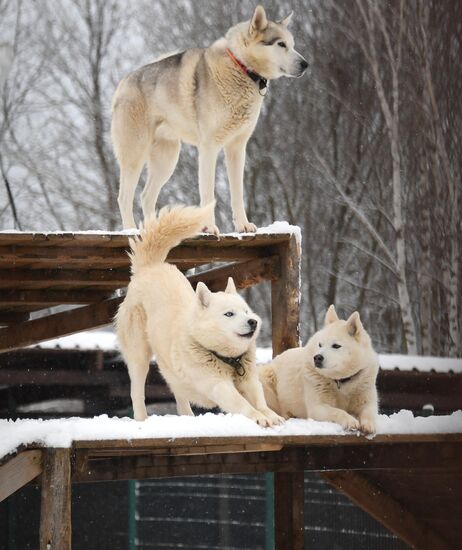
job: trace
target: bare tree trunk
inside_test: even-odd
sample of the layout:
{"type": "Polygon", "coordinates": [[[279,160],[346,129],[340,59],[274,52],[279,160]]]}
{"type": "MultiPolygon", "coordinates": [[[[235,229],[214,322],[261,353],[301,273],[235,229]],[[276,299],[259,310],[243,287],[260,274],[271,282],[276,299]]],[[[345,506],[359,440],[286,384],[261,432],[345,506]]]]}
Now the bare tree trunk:
{"type": "Polygon", "coordinates": [[[356,0],[357,4],[366,27],[368,41],[366,43],[360,39],[360,45],[371,67],[382,112],[384,116],[389,136],[392,161],[393,217],[396,242],[397,287],[404,333],[408,354],[417,354],[417,332],[413,318],[410,298],[408,290],[406,270],[406,245],[402,198],[403,188],[401,174],[400,138],[399,127],[399,73],[401,62],[401,57],[403,18],[403,0],[400,3],[400,19],[396,54],[393,50],[391,38],[381,9],[381,5],[373,0],[366,0],[367,12],[362,0],[356,0]],[[392,90],[391,107],[385,91],[383,77],[380,71],[380,63],[375,44],[377,34],[376,23],[386,46],[388,65],[392,80],[392,90]]]}
{"type": "Polygon", "coordinates": [[[461,352],[461,337],[459,327],[458,300],[459,294],[459,227],[460,223],[459,214],[459,186],[455,179],[445,145],[442,129],[442,123],[434,87],[430,63],[431,61],[427,30],[428,26],[429,14],[428,6],[424,4],[419,12],[420,18],[420,27],[423,44],[423,52],[425,89],[430,107],[432,124],[434,131],[436,152],[444,173],[444,178],[447,182],[449,201],[449,229],[448,234],[449,260],[445,267],[444,280],[448,295],[448,320],[450,341],[449,346],[449,356],[458,356],[461,352]]]}

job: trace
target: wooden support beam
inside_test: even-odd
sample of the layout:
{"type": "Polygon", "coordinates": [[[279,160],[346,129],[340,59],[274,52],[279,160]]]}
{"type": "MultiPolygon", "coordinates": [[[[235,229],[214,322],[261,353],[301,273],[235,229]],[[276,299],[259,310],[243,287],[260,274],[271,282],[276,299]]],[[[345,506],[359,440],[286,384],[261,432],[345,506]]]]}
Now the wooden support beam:
{"type": "Polygon", "coordinates": [[[57,448],[55,449],[47,449],[44,456],[43,471],[41,483],[40,542],[40,550],[71,550],[71,471],[70,448],[57,448]]]}
{"type": "Polygon", "coordinates": [[[194,288],[200,280],[203,282],[214,292],[224,290],[228,277],[233,277],[236,287],[240,289],[244,289],[264,281],[273,281],[277,280],[279,273],[279,261],[277,256],[271,256],[243,262],[235,263],[221,267],[208,270],[202,273],[188,277],[194,288]]]}
{"type": "Polygon", "coordinates": [[[362,473],[349,471],[341,471],[337,472],[330,472],[322,474],[323,477],[369,514],[402,539],[413,548],[424,550],[450,550],[448,543],[432,530],[422,521],[418,521],[415,516],[378,486],[370,481],[362,473]]]}
{"type": "Polygon", "coordinates": [[[300,300],[299,296],[300,290],[300,247],[294,234],[292,235],[288,244],[279,245],[280,261],[280,278],[272,282],[271,300],[272,308],[272,334],[273,356],[277,355],[289,348],[297,347],[299,344],[299,316],[300,300]]]}
{"type": "Polygon", "coordinates": [[[30,450],[22,452],[4,464],[0,466],[0,502],[37,477],[42,471],[42,451],[38,450],[30,450]]]}
{"type": "Polygon", "coordinates": [[[44,317],[32,320],[22,324],[1,329],[0,332],[0,351],[6,351],[29,345],[60,336],[63,336],[84,330],[95,328],[106,325],[112,321],[119,305],[123,299],[122,297],[117,297],[94,304],[54,314],[44,317]]]}
{"type": "Polygon", "coordinates": [[[275,550],[304,550],[304,474],[302,470],[295,472],[278,472],[274,474],[274,500],[275,510],[274,514],[275,540],[275,550]]]}

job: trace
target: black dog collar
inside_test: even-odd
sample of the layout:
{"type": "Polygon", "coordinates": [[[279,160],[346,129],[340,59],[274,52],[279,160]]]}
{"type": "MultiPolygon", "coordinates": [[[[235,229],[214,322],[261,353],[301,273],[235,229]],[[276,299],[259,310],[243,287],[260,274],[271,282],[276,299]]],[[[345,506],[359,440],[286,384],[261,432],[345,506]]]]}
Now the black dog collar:
{"type": "Polygon", "coordinates": [[[243,357],[246,354],[244,353],[237,357],[229,357],[223,356],[212,350],[207,350],[211,353],[218,359],[221,361],[234,368],[238,376],[245,376],[245,369],[241,362],[243,357]]]}
{"type": "Polygon", "coordinates": [[[344,384],[349,382],[356,377],[363,371],[361,370],[349,377],[340,379],[333,379],[333,381],[337,384],[337,388],[340,389],[340,387],[344,384]]]}

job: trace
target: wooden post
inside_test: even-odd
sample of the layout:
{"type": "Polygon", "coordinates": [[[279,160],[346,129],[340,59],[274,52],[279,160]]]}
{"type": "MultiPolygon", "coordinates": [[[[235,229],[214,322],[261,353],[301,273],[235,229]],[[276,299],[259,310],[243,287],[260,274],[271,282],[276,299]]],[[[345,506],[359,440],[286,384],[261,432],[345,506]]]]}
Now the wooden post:
{"type": "Polygon", "coordinates": [[[296,472],[279,472],[274,474],[275,492],[275,550],[304,550],[304,474],[302,470],[296,472]]]}
{"type": "Polygon", "coordinates": [[[71,550],[71,474],[70,449],[66,448],[58,449],[48,449],[44,455],[43,468],[41,483],[41,506],[40,529],[40,550],[71,550]]]}
{"type": "Polygon", "coordinates": [[[288,244],[278,246],[280,261],[280,276],[277,280],[272,282],[271,293],[272,315],[272,334],[273,356],[277,355],[287,349],[299,346],[300,290],[300,248],[295,235],[292,235],[288,244]]]}
{"type": "MultiPolygon", "coordinates": [[[[280,278],[272,283],[272,334],[273,356],[280,354],[287,349],[299,346],[300,292],[300,247],[295,235],[292,235],[288,244],[279,246],[280,264],[280,278]]],[[[274,516],[275,550],[304,550],[304,498],[303,485],[304,479],[303,470],[292,473],[285,473],[275,472],[274,477],[274,516]]]]}

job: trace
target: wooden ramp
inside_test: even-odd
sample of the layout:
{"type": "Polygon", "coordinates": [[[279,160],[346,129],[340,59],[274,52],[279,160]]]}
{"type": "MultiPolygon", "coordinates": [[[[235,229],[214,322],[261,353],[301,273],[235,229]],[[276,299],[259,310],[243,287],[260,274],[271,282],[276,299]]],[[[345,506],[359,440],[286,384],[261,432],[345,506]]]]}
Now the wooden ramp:
{"type": "Polygon", "coordinates": [[[54,548],[71,549],[71,492],[73,483],[203,475],[274,472],[275,516],[275,540],[277,549],[300,550],[304,548],[303,471],[317,471],[369,513],[414,548],[433,550],[462,548],[462,434],[433,434],[429,435],[380,435],[371,440],[356,436],[213,437],[166,439],[136,439],[128,441],[76,441],[70,449],[44,449],[32,446],[0,462],[0,500],[30,481],[39,478],[42,487],[40,549],[54,548]]]}
{"type": "MultiPolygon", "coordinates": [[[[120,233],[7,233],[0,233],[0,326],[0,352],[22,347],[45,340],[105,325],[111,323],[118,306],[123,298],[114,296],[115,292],[126,287],[129,281],[128,236],[120,233]],[[73,310],[52,314],[46,312],[51,306],[72,306],[73,310]],[[30,320],[31,313],[41,311],[42,317],[30,320]]],[[[204,235],[185,241],[171,252],[168,259],[183,271],[197,267],[203,268],[201,274],[189,277],[193,286],[200,280],[206,283],[211,290],[224,290],[228,276],[233,276],[237,287],[242,289],[264,281],[272,281],[273,324],[275,353],[298,343],[298,298],[300,249],[293,234],[268,233],[252,235],[221,235],[219,239],[211,235],[204,235]]]]}

